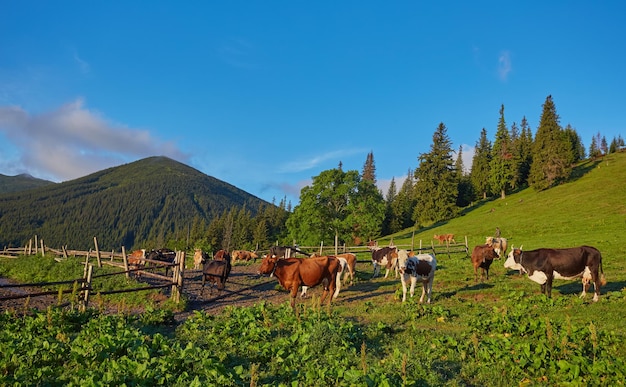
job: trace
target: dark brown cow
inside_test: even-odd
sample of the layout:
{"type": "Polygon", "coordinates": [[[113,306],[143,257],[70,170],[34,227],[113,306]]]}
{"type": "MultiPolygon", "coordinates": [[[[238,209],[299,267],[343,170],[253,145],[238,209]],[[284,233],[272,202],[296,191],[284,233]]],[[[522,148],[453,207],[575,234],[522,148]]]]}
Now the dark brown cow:
{"type": "Polygon", "coordinates": [[[378,276],[380,272],[380,267],[385,265],[386,269],[385,279],[387,278],[391,269],[395,269],[395,278],[398,278],[397,256],[392,256],[392,254],[396,253],[397,249],[396,247],[385,247],[372,251],[372,262],[374,266],[374,272],[372,278],[374,278],[378,276]]]}
{"type": "Polygon", "coordinates": [[[518,249],[512,248],[504,265],[505,269],[522,270],[527,273],[530,279],[540,284],[542,293],[550,297],[553,279],[565,279],[570,280],[582,277],[583,285],[583,290],[580,297],[585,297],[590,281],[594,282],[594,294],[593,301],[598,301],[600,294],[600,289],[606,282],[602,267],[602,257],[599,250],[590,246],[579,246],[581,247],[554,249],[550,248],[542,248],[523,252],[521,247],[518,249]]]}
{"type": "Polygon", "coordinates": [[[474,268],[475,278],[475,282],[479,281],[478,280],[478,268],[481,268],[481,275],[480,277],[482,281],[486,273],[486,278],[488,281],[489,272],[489,268],[492,263],[494,259],[499,259],[499,257],[492,245],[485,244],[483,245],[478,245],[474,247],[471,257],[472,264],[474,268]]]}
{"type": "Polygon", "coordinates": [[[328,306],[338,294],[340,289],[337,283],[337,278],[340,267],[339,260],[333,256],[327,256],[311,258],[288,258],[282,259],[276,256],[268,256],[263,257],[259,273],[264,274],[268,274],[276,276],[281,286],[290,292],[291,298],[291,307],[295,309],[295,300],[300,286],[314,287],[321,284],[324,288],[320,301],[321,305],[328,295],[332,294],[328,299],[328,306]]]}
{"type": "Polygon", "coordinates": [[[214,256],[214,260],[206,260],[203,266],[202,293],[203,295],[206,282],[210,282],[211,284],[210,290],[211,294],[214,286],[216,285],[219,291],[223,290],[232,268],[230,254],[229,254],[223,250],[219,250],[214,256]]]}
{"type": "Polygon", "coordinates": [[[165,267],[165,275],[167,276],[169,272],[170,268],[173,264],[175,260],[176,256],[176,252],[172,250],[165,248],[160,248],[162,249],[153,250],[148,253],[146,257],[147,260],[162,262],[165,267]]]}

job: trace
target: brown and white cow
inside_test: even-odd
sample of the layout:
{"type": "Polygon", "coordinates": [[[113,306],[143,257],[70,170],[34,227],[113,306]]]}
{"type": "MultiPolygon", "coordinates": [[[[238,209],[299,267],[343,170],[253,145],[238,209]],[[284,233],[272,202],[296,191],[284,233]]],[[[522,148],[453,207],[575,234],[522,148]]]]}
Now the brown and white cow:
{"type": "MultiPolygon", "coordinates": [[[[144,249],[139,249],[141,250],[136,250],[129,254],[127,258],[127,261],[130,269],[139,269],[143,267],[145,263],[146,254],[146,250],[144,249]]],[[[139,276],[139,272],[136,272],[137,276],[139,276]]]]}
{"type": "Polygon", "coordinates": [[[380,270],[381,266],[386,267],[386,271],[385,278],[387,278],[391,269],[395,270],[395,278],[399,277],[398,276],[397,257],[395,255],[397,248],[395,247],[384,247],[376,250],[372,251],[372,261],[374,268],[374,272],[372,278],[376,277],[380,274],[380,270]]]}
{"type": "Polygon", "coordinates": [[[475,278],[475,282],[479,281],[478,280],[478,268],[482,269],[480,279],[482,281],[485,276],[488,281],[489,277],[489,269],[494,259],[499,259],[500,257],[493,246],[488,244],[475,246],[472,252],[471,259],[474,270],[475,278]]]}
{"type": "Polygon", "coordinates": [[[492,246],[500,257],[505,256],[508,246],[508,242],[506,238],[498,237],[487,237],[486,240],[485,244],[492,246]]]}
{"type": "Polygon", "coordinates": [[[600,287],[606,284],[602,266],[602,257],[599,250],[590,246],[579,246],[581,247],[555,249],[551,248],[543,248],[527,251],[523,251],[521,247],[517,249],[513,248],[504,264],[505,269],[522,270],[528,274],[528,278],[540,284],[542,293],[551,298],[553,278],[570,280],[578,278],[583,278],[583,288],[580,298],[585,296],[590,281],[594,282],[594,294],[593,301],[598,301],[601,292],[600,287]]]}
{"type": "Polygon", "coordinates": [[[412,251],[402,250],[397,250],[398,260],[398,265],[401,275],[401,280],[403,292],[402,302],[406,302],[407,288],[407,282],[410,282],[410,296],[414,297],[415,285],[418,280],[422,282],[422,292],[419,303],[424,302],[424,297],[427,296],[427,303],[431,303],[432,290],[437,263],[434,255],[428,254],[419,254],[416,256],[412,251]]]}

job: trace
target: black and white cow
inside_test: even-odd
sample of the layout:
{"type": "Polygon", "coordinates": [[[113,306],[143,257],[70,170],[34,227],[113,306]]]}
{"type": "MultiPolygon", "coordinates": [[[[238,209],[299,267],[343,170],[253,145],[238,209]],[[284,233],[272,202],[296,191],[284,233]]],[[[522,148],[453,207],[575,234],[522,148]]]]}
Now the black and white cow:
{"type": "Polygon", "coordinates": [[[521,247],[517,249],[513,248],[504,264],[504,268],[523,271],[527,273],[530,279],[540,284],[542,293],[550,297],[553,279],[563,279],[570,280],[582,277],[583,289],[581,297],[585,297],[590,281],[594,283],[594,294],[593,301],[598,301],[600,293],[600,287],[606,283],[602,268],[602,257],[600,251],[590,246],[579,246],[581,247],[555,249],[549,248],[543,248],[527,251],[523,251],[521,247]]]}
{"type": "Polygon", "coordinates": [[[406,301],[407,287],[407,282],[410,281],[410,296],[413,297],[417,280],[422,281],[422,292],[419,303],[422,303],[426,294],[427,298],[427,303],[431,303],[432,290],[435,272],[437,263],[434,255],[428,254],[423,254],[413,255],[405,250],[397,250],[398,260],[398,265],[401,277],[403,293],[402,303],[406,301]]]}

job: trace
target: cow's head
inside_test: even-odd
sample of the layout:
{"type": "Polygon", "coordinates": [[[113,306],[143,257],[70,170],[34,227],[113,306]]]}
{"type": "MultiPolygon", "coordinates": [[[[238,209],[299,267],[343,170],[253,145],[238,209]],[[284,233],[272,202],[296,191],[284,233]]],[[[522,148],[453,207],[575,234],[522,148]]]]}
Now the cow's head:
{"type": "Polygon", "coordinates": [[[259,274],[273,274],[274,271],[279,257],[266,255],[263,258],[261,265],[259,269],[259,274]]]}
{"type": "Polygon", "coordinates": [[[519,248],[514,248],[513,245],[510,252],[508,255],[507,259],[504,264],[504,268],[515,270],[524,270],[521,263],[522,259],[522,246],[519,248]]]}

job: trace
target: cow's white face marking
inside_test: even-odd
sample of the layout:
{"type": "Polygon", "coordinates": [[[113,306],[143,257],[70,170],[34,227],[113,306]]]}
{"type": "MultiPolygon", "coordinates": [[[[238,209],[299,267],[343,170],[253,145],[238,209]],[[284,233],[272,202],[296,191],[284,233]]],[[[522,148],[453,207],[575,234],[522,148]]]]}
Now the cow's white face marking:
{"type": "Polygon", "coordinates": [[[541,285],[545,284],[547,280],[547,277],[545,273],[541,271],[534,271],[533,274],[528,276],[528,278],[537,283],[541,285]]]}
{"type": "Polygon", "coordinates": [[[522,264],[515,262],[513,251],[512,251],[508,254],[507,259],[504,263],[504,267],[508,269],[517,270],[523,270],[522,264]]]}

